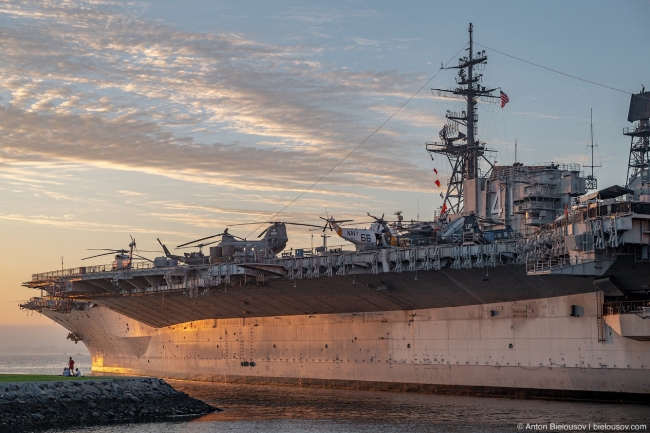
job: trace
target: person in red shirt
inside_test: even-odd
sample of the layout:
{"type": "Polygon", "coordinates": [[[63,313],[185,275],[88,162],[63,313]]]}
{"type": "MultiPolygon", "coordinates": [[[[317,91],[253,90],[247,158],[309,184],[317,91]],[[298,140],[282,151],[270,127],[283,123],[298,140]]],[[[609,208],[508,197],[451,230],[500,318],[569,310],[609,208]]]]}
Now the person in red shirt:
{"type": "Polygon", "coordinates": [[[69,358],[69,369],[72,373],[74,370],[74,363],[75,365],[74,361],[70,356],[69,358]]]}

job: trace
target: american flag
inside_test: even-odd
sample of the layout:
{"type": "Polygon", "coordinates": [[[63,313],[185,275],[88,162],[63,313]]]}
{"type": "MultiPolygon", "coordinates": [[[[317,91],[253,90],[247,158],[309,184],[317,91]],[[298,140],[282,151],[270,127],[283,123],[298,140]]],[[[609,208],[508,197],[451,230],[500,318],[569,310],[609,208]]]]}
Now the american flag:
{"type": "Polygon", "coordinates": [[[501,107],[502,109],[509,101],[508,95],[502,91],[500,91],[501,107]]]}
{"type": "Polygon", "coordinates": [[[435,183],[439,188],[441,185],[441,184],[439,180],[437,179],[436,178],[435,183]]]}
{"type": "Polygon", "coordinates": [[[437,175],[438,173],[438,172],[436,168],[434,168],[433,170],[437,175]]]}

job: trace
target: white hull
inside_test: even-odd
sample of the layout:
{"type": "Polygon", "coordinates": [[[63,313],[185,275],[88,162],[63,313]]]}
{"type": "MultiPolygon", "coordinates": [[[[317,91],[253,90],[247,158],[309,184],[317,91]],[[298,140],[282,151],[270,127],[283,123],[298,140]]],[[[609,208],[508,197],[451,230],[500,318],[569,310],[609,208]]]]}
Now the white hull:
{"type": "Polygon", "coordinates": [[[93,372],[147,375],[193,380],[307,384],[375,388],[415,389],[436,391],[581,397],[585,396],[642,399],[650,394],[650,341],[638,341],[619,336],[598,317],[596,293],[524,301],[422,310],[264,317],[194,321],[160,328],[154,328],[101,306],[65,314],[44,310],[44,314],[82,337],[92,356],[93,372]],[[584,308],[582,317],[570,317],[572,304],[584,308]],[[599,322],[602,328],[599,341],[599,322]]]}

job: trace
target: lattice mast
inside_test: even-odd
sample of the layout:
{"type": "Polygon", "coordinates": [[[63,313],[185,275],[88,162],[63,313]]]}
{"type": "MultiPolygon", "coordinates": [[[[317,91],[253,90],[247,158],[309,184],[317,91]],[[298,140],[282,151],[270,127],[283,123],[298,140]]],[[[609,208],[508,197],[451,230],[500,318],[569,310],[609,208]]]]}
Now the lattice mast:
{"type": "Polygon", "coordinates": [[[439,94],[446,94],[466,98],[466,109],[459,113],[448,111],[445,116],[448,121],[439,134],[441,142],[432,142],[426,143],[427,151],[447,157],[452,169],[452,173],[449,180],[443,206],[449,213],[478,212],[479,182],[480,173],[479,168],[480,157],[484,159],[490,166],[489,172],[492,168],[492,164],[484,156],[486,151],[485,144],[477,140],[477,99],[481,97],[499,99],[491,94],[497,88],[487,89],[479,84],[482,80],[482,74],[475,74],[475,67],[487,64],[487,57],[484,50],[475,54],[473,48],[473,24],[469,23],[469,45],[467,49],[470,55],[460,58],[458,66],[448,67],[441,67],[441,69],[458,69],[457,87],[453,90],[447,89],[431,89],[439,94]],[[465,127],[466,134],[458,130],[459,125],[465,127]],[[469,185],[473,190],[471,194],[465,189],[469,185]],[[472,197],[469,203],[467,197],[472,197]]]}
{"type": "Polygon", "coordinates": [[[591,109],[590,114],[590,145],[587,146],[591,148],[591,165],[584,165],[583,168],[591,168],[591,172],[586,179],[585,186],[587,190],[594,190],[598,189],[597,184],[597,180],[594,174],[594,168],[599,168],[603,166],[601,165],[596,166],[594,162],[594,145],[593,122],[593,109],[591,109]]]}
{"type": "Polygon", "coordinates": [[[640,93],[632,96],[628,118],[628,122],[636,122],[633,126],[624,128],[623,134],[631,137],[631,141],[629,158],[626,182],[626,186],[634,189],[645,187],[650,187],[650,92],[646,92],[644,86],[640,93]]]}

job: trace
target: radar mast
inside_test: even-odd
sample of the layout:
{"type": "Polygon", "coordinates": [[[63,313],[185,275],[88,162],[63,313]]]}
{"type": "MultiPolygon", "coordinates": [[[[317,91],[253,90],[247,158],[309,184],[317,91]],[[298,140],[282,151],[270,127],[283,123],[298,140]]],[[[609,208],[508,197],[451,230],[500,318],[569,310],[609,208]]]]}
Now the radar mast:
{"type": "Polygon", "coordinates": [[[627,174],[626,181],[626,187],[633,189],[638,189],[645,186],[650,186],[650,92],[646,92],[644,86],[640,93],[632,95],[628,117],[628,122],[637,122],[631,127],[627,127],[623,129],[623,134],[631,137],[631,141],[627,174]]]}
{"type": "Polygon", "coordinates": [[[461,213],[477,213],[479,206],[480,183],[479,179],[489,174],[492,169],[493,165],[485,156],[487,150],[484,143],[477,140],[477,124],[478,120],[477,105],[478,97],[498,99],[501,97],[492,95],[497,88],[488,89],[480,84],[482,80],[482,74],[475,74],[475,70],[482,70],[487,62],[485,50],[475,53],[473,47],[473,24],[469,23],[469,38],[468,55],[460,58],[458,66],[448,67],[441,67],[441,69],[458,69],[458,76],[456,80],[457,87],[453,89],[431,89],[441,95],[466,99],[466,109],[459,113],[448,110],[446,114],[447,122],[439,134],[440,142],[426,142],[428,152],[446,156],[451,166],[452,171],[443,202],[443,209],[452,214],[461,213]],[[479,165],[481,158],[489,164],[489,168],[486,173],[482,174],[479,169],[479,165]],[[458,130],[459,125],[465,128],[465,133],[458,130]]]}

